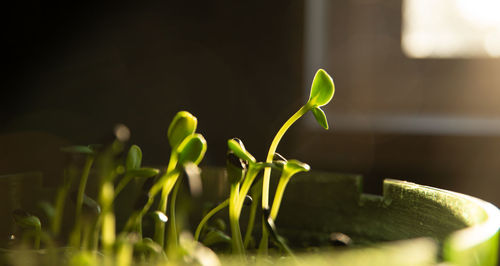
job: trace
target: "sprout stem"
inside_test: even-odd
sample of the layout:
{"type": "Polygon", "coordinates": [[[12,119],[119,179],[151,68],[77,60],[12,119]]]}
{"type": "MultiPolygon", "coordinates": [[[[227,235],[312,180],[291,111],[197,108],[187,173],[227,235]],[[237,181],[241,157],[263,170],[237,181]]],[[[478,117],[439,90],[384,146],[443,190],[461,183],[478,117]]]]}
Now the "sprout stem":
{"type": "MultiPolygon", "coordinates": [[[[311,107],[308,103],[299,109],[293,116],[288,119],[275,136],[272,142],[266,158],[266,163],[271,163],[272,161],[278,145],[281,139],[285,133],[291,126],[294,123],[301,117],[310,110],[311,107]]],[[[264,169],[263,181],[262,198],[262,209],[269,209],[269,188],[271,169],[269,166],[264,169]]],[[[262,233],[262,237],[261,242],[259,246],[259,252],[266,254],[267,250],[268,233],[263,221],[262,233]]]]}
{"type": "MultiPolygon", "coordinates": [[[[158,210],[166,214],[168,197],[174,185],[177,180],[178,174],[177,175],[169,176],[166,183],[162,186],[162,191],[158,207],[158,210]]],[[[165,227],[165,223],[160,221],[156,221],[155,228],[154,239],[160,246],[164,247],[165,227]]],[[[177,165],[178,155],[176,151],[172,150],[169,162],[165,176],[167,176],[174,171],[177,165]]]]}
{"type": "Polygon", "coordinates": [[[282,176],[279,181],[274,198],[270,214],[271,219],[274,221],[276,220],[277,216],[285,189],[291,177],[282,175],[282,176]]]}
{"type": "Polygon", "coordinates": [[[69,184],[64,184],[64,186],[60,188],[59,189],[57,193],[55,206],[56,205],[54,218],[51,225],[54,236],[58,236],[60,231],[63,215],[64,207],[66,202],[66,198],[68,193],[69,188],[71,184],[67,183],[69,184]]]}
{"type": "Polygon", "coordinates": [[[250,164],[250,165],[247,171],[246,176],[239,192],[236,208],[238,220],[240,218],[242,207],[244,203],[245,198],[252,184],[260,170],[260,168],[255,166],[255,164],[250,164]]]}
{"type": "Polygon", "coordinates": [[[35,229],[34,242],[34,249],[38,250],[39,249],[40,249],[41,230],[41,226],[37,225],[35,229]]]}
{"type": "Polygon", "coordinates": [[[229,205],[229,199],[226,199],[226,200],[218,205],[205,215],[197,227],[195,232],[194,239],[195,241],[199,241],[199,238],[202,230],[205,225],[210,218],[218,212],[223,209],[229,205]]]}
{"type": "Polygon", "coordinates": [[[229,214],[230,224],[232,236],[232,243],[233,253],[243,256],[245,253],[241,232],[239,224],[239,214],[237,211],[237,207],[239,196],[239,183],[231,184],[230,198],[229,207],[229,214]]]}
{"type": "Polygon", "coordinates": [[[130,181],[132,180],[133,176],[127,173],[120,181],[117,185],[115,189],[115,199],[117,196],[130,181]]]}
{"type": "Polygon", "coordinates": [[[250,193],[253,200],[250,208],[250,212],[247,227],[245,234],[244,241],[244,247],[247,248],[250,242],[252,236],[253,228],[255,220],[257,209],[262,190],[260,188],[262,185],[262,179],[260,179],[257,184],[255,184],[250,193]]]}
{"type": "MultiPolygon", "coordinates": [[[[178,247],[178,236],[177,232],[176,213],[176,200],[181,183],[182,179],[178,178],[173,189],[170,204],[170,209],[169,226],[168,245],[169,253],[172,254],[178,247]]],[[[166,248],[165,251],[167,251],[166,248]]]]}
{"type": "MultiPolygon", "coordinates": [[[[291,126],[294,123],[302,116],[310,110],[310,105],[304,105],[291,117],[288,119],[275,136],[272,142],[267,155],[266,163],[271,163],[272,161],[278,145],[281,139],[285,133],[291,126]]],[[[269,206],[269,184],[270,180],[271,168],[267,166],[264,171],[263,180],[262,208],[267,209],[269,206]]]]}
{"type": "Polygon", "coordinates": [[[81,177],[78,189],[75,209],[75,223],[74,230],[71,235],[71,244],[75,247],[79,247],[81,238],[81,217],[83,201],[84,194],[90,170],[94,160],[94,155],[88,155],[83,168],[81,177]]]}

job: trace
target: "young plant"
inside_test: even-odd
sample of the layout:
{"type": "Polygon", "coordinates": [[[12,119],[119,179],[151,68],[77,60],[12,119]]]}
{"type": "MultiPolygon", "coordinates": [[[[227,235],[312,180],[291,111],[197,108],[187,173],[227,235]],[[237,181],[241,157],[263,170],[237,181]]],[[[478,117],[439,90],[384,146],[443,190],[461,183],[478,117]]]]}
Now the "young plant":
{"type": "Polygon", "coordinates": [[[282,173],[277,186],[272,206],[269,217],[274,221],[277,217],[278,213],[282,200],[285,189],[291,177],[297,173],[302,172],[306,172],[310,170],[310,166],[306,164],[296,160],[284,161],[282,173]]]}
{"type": "Polygon", "coordinates": [[[125,174],[124,176],[117,185],[115,189],[115,198],[132,179],[136,177],[141,178],[148,178],[153,177],[159,174],[159,170],[154,168],[149,168],[141,167],[142,161],[142,152],[139,146],[135,145],[132,145],[129,150],[126,160],[125,167],[125,174]]]}
{"type": "MultiPolygon", "coordinates": [[[[129,218],[125,227],[125,231],[135,231],[140,233],[141,229],[141,221],[143,216],[147,213],[154,201],[155,196],[162,191],[162,195],[165,188],[169,191],[168,195],[173,188],[179,176],[184,168],[197,166],[203,158],[207,148],[206,141],[201,134],[191,134],[184,139],[178,146],[175,152],[176,159],[175,161],[176,167],[170,170],[167,169],[166,173],[160,176],[157,181],[152,184],[151,187],[147,187],[145,192],[141,196],[139,201],[136,205],[136,210],[129,218]]],[[[163,241],[165,233],[165,222],[161,220],[156,220],[155,227],[154,240],[167,251],[167,247],[163,241]]],[[[175,249],[177,237],[179,236],[173,234],[172,239],[169,243],[171,250],[175,249]]],[[[169,218],[171,227],[176,227],[175,220],[175,212],[171,212],[169,218]]],[[[165,215],[166,211],[157,210],[165,215]]],[[[164,198],[166,204],[166,198],[164,198]]]]}
{"type": "MultiPolygon", "coordinates": [[[[169,126],[167,134],[168,140],[171,147],[171,154],[167,169],[161,179],[166,179],[163,186],[160,201],[157,210],[166,214],[168,198],[180,174],[180,168],[183,165],[179,165],[179,151],[182,151],[184,147],[180,149],[179,148],[183,141],[195,133],[197,126],[197,118],[188,112],[182,111],[176,114],[169,126]]],[[[165,229],[165,223],[157,223],[156,226],[155,235],[154,239],[159,245],[164,246],[165,229]]]]}
{"type": "Polygon", "coordinates": [[[25,230],[28,230],[34,237],[34,245],[33,245],[35,249],[39,249],[40,247],[41,231],[41,223],[39,218],[25,211],[20,209],[16,209],[12,214],[13,214],[14,220],[16,225],[25,230]]]}
{"type": "MultiPolygon", "coordinates": [[[[321,107],[329,103],[333,97],[335,89],[335,87],[332,79],[324,69],[319,69],[315,75],[312,83],[309,100],[291,117],[283,125],[275,136],[272,142],[267,155],[266,160],[267,163],[271,163],[273,159],[280,141],[288,129],[301,117],[309,111],[312,112],[316,120],[323,128],[328,129],[328,124],[326,116],[321,107]]],[[[269,210],[269,187],[271,170],[270,166],[265,168],[263,177],[262,198],[262,206],[263,210],[269,210]]],[[[259,250],[264,253],[267,252],[268,238],[268,233],[265,226],[263,227],[262,237],[259,250]]]]}

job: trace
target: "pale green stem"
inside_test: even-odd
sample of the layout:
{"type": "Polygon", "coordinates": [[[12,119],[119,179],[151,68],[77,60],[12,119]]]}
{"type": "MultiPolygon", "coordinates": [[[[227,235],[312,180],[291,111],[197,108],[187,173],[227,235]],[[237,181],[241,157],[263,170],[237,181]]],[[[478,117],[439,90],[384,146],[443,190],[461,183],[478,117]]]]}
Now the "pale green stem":
{"type": "Polygon", "coordinates": [[[257,175],[261,169],[256,167],[255,165],[251,164],[246,174],[246,176],[244,180],[238,195],[237,205],[236,212],[237,210],[238,219],[239,219],[246,195],[247,195],[250,188],[257,175]]]}
{"type": "MultiPolygon", "coordinates": [[[[281,139],[285,133],[291,126],[294,123],[302,116],[309,111],[311,107],[308,105],[304,105],[291,117],[288,119],[275,136],[272,142],[266,158],[266,163],[271,163],[279,143],[281,139]]],[[[269,209],[269,187],[271,171],[271,167],[266,167],[264,171],[263,179],[262,202],[262,209],[269,209]]],[[[262,237],[261,242],[259,246],[259,253],[267,253],[267,248],[268,234],[267,230],[264,225],[262,228],[262,237]]]]}
{"type": "MultiPolygon", "coordinates": [[[[168,197],[171,191],[171,190],[177,179],[178,175],[170,177],[171,182],[167,182],[162,188],[162,191],[159,203],[157,209],[166,215],[168,197]],[[172,183],[171,186],[168,183],[172,183]]],[[[155,230],[154,239],[160,246],[164,247],[165,227],[165,223],[161,222],[162,221],[157,221],[155,225],[155,230]]],[[[167,170],[165,175],[168,175],[175,170],[177,165],[178,155],[174,150],[172,150],[167,170]]]]}
{"type": "Polygon", "coordinates": [[[115,232],[115,217],[113,213],[111,212],[106,212],[103,217],[103,219],[101,231],[101,238],[103,250],[105,254],[109,256],[109,255],[113,253],[113,247],[115,240],[116,237],[115,232]]]}
{"type": "Polygon", "coordinates": [[[274,198],[270,214],[271,220],[275,221],[277,217],[284,192],[287,185],[290,179],[290,176],[288,176],[282,175],[282,176],[279,181],[274,198]]]}
{"type": "Polygon", "coordinates": [[[68,193],[68,188],[69,187],[65,186],[59,189],[56,197],[56,201],[55,205],[56,205],[54,218],[52,222],[52,231],[54,235],[54,236],[58,236],[60,231],[63,215],[64,207],[66,202],[66,198],[68,193]]]}
{"type": "Polygon", "coordinates": [[[173,182],[175,179],[174,177],[179,175],[180,171],[175,169],[171,172],[161,177],[153,186],[149,191],[149,198],[148,202],[144,205],[142,209],[133,213],[129,218],[126,223],[125,230],[128,231],[132,230],[137,227],[137,223],[141,221],[146,212],[149,210],[154,201],[155,196],[161,191],[164,186],[171,189],[175,183],[173,182]]]}
{"type": "Polygon", "coordinates": [[[83,168],[81,177],[78,189],[75,209],[75,223],[74,230],[71,236],[71,244],[75,247],[80,247],[81,231],[81,216],[83,201],[84,194],[89,174],[92,165],[95,158],[91,155],[88,155],[85,164],[83,168]]]}
{"type": "MultiPolygon", "coordinates": [[[[291,126],[294,123],[302,116],[310,110],[310,106],[306,105],[300,108],[293,116],[288,119],[275,136],[272,142],[266,158],[266,163],[272,163],[275,152],[281,139],[285,133],[291,126]]],[[[267,209],[269,206],[269,184],[270,180],[271,168],[267,166],[264,171],[263,180],[262,208],[267,209]]]]}
{"type": "Polygon", "coordinates": [[[234,183],[236,184],[231,184],[230,198],[229,207],[229,217],[232,236],[232,243],[233,253],[243,256],[245,253],[244,247],[242,239],[241,232],[239,224],[239,216],[237,212],[237,207],[236,205],[238,201],[239,193],[239,183],[234,183]]]}
{"type": "Polygon", "coordinates": [[[41,226],[39,226],[37,225],[35,229],[34,242],[34,249],[38,250],[39,249],[40,249],[41,230],[41,226]]]}
{"type": "Polygon", "coordinates": [[[213,209],[208,213],[205,216],[201,221],[197,227],[195,232],[194,239],[195,241],[199,241],[199,238],[202,230],[205,225],[210,218],[218,212],[229,205],[229,199],[228,199],[221,203],[213,209]]]}
{"type": "MultiPolygon", "coordinates": [[[[173,189],[170,203],[170,207],[169,214],[170,212],[169,223],[169,229],[168,246],[168,250],[171,255],[172,253],[178,249],[178,236],[177,232],[176,213],[176,201],[179,189],[181,185],[181,180],[179,177],[173,189]]],[[[165,248],[165,252],[167,252],[167,248],[165,248]]]]}
{"type": "Polygon", "coordinates": [[[133,176],[127,173],[120,181],[117,185],[115,189],[115,199],[117,196],[131,180],[132,180],[133,176]]]}
{"type": "Polygon", "coordinates": [[[82,173],[78,190],[76,205],[76,211],[75,218],[78,222],[80,220],[83,202],[84,194],[89,174],[92,165],[94,160],[94,156],[88,155],[82,173]]]}
{"type": "Polygon", "coordinates": [[[114,197],[114,191],[113,184],[109,181],[105,181],[102,186],[101,190],[101,194],[105,194],[103,191],[107,191],[106,194],[110,192],[110,195],[100,195],[102,210],[101,214],[103,215],[101,227],[101,238],[103,250],[107,255],[112,254],[113,250],[113,246],[116,238],[115,218],[114,214],[112,210],[112,200],[114,197]]]}
{"type": "Polygon", "coordinates": [[[261,255],[267,255],[268,253],[268,238],[269,234],[265,224],[266,222],[263,216],[262,223],[262,235],[258,250],[258,254],[261,255]]]}
{"type": "MultiPolygon", "coordinates": [[[[164,201],[164,205],[163,206],[163,201],[162,204],[158,207],[161,207],[158,210],[165,214],[166,212],[166,208],[168,196],[172,190],[175,184],[178,175],[174,176],[171,176],[166,182],[161,191],[162,191],[162,196],[165,195],[167,196],[163,197],[164,201]]],[[[154,240],[160,245],[164,248],[165,227],[165,223],[160,221],[156,221],[155,226],[154,240]]]]}
{"type": "Polygon", "coordinates": [[[245,234],[244,241],[244,247],[247,248],[250,242],[252,235],[257,209],[261,194],[262,179],[256,184],[255,184],[250,193],[252,197],[253,200],[250,208],[250,212],[247,227],[245,234]]]}
{"type": "Polygon", "coordinates": [[[122,243],[119,248],[117,253],[116,264],[118,266],[128,266],[132,264],[133,258],[133,246],[129,243],[122,243]]]}

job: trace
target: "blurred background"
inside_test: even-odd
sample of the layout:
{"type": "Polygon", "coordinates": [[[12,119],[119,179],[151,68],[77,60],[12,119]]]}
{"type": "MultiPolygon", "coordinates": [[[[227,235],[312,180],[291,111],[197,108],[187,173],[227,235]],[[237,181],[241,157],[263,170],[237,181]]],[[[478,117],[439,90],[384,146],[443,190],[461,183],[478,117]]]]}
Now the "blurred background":
{"type": "Polygon", "coordinates": [[[59,149],[62,145],[98,143],[108,139],[115,124],[122,123],[131,129],[131,142],[141,147],[147,165],[166,165],[170,151],[166,137],[168,125],[177,111],[186,109],[199,118],[199,132],[205,135],[209,146],[204,165],[225,165],[226,139],[238,136],[258,159],[263,160],[274,135],[285,120],[307,101],[310,83],[317,68],[324,68],[333,76],[336,86],[335,98],[326,108],[331,128],[328,132],[316,125],[310,114],[293,127],[282,141],[278,151],[286,157],[308,162],[314,170],[365,174],[364,191],[381,194],[383,178],[401,179],[469,194],[500,205],[500,22],[498,1],[361,0],[215,1],[152,1],[108,2],[23,1],[4,9],[3,54],[4,74],[0,107],[0,174],[40,170],[48,177],[45,183],[59,182],[64,161],[59,149]]]}

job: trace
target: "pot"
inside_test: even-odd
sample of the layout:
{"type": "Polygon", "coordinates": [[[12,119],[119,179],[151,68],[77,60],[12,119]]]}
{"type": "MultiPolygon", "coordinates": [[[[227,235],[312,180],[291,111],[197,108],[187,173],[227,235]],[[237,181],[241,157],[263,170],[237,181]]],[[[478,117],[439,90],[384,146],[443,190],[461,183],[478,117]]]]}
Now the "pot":
{"type": "MultiPolygon", "coordinates": [[[[292,247],[298,248],[297,259],[305,265],[435,265],[445,262],[454,265],[497,265],[498,243],[498,231],[500,227],[500,212],[498,208],[489,203],[473,197],[445,190],[387,178],[383,185],[383,195],[374,195],[362,193],[362,176],[331,173],[310,172],[300,174],[292,178],[286,190],[276,223],[279,234],[285,237],[292,247]],[[320,247],[321,243],[327,243],[332,233],[336,232],[343,233],[352,239],[352,248],[320,247]]],[[[224,170],[209,168],[203,171],[202,175],[206,200],[222,199],[228,196],[224,170]]]]}
{"type": "MultiPolygon", "coordinates": [[[[445,190],[392,179],[384,180],[382,196],[362,193],[362,176],[319,172],[300,173],[292,178],[286,190],[276,223],[279,234],[286,238],[290,246],[295,250],[296,260],[287,258],[265,263],[289,265],[296,261],[305,265],[444,265],[496,265],[498,256],[498,231],[500,227],[500,211],[491,204],[470,196],[445,190]],[[352,239],[351,247],[336,247],[329,245],[333,233],[343,233],[352,239]]],[[[201,203],[208,201],[217,202],[227,198],[228,189],[225,171],[219,168],[204,168],[202,174],[204,196],[193,201],[201,203]]],[[[234,261],[234,257],[221,255],[222,264],[241,265],[241,261],[234,261]]],[[[12,259],[16,251],[2,250],[3,257],[12,259]]],[[[35,255],[45,257],[43,251],[35,251],[35,255]]],[[[259,235],[260,229],[256,228],[255,233],[259,235]]],[[[198,223],[199,217],[191,220],[198,223]]],[[[245,216],[241,228],[246,228],[244,224],[245,216]]],[[[193,213],[202,213],[193,209],[193,213]]],[[[116,204],[124,206],[128,204],[116,204]]]]}

